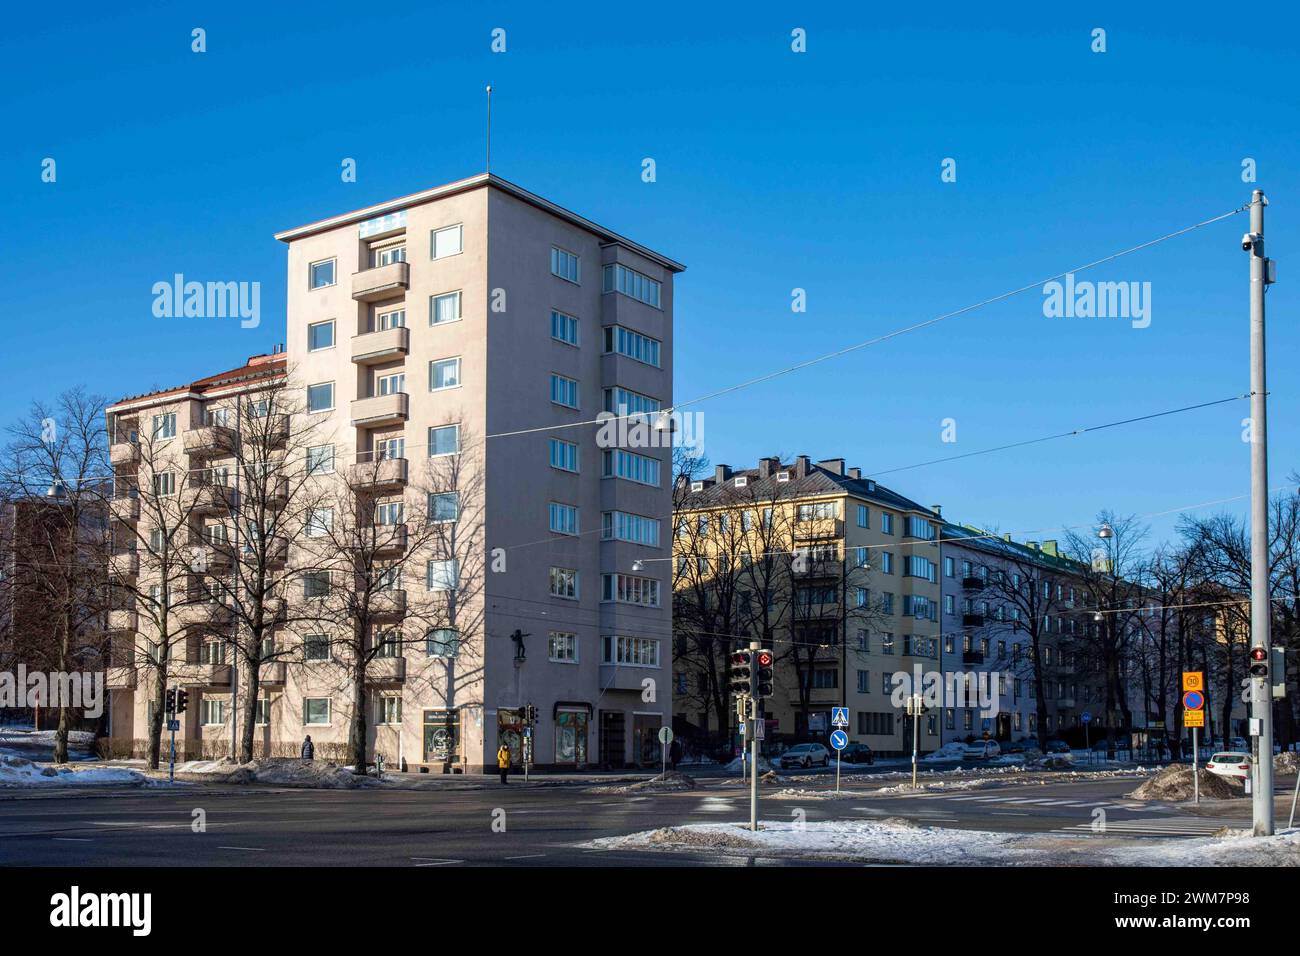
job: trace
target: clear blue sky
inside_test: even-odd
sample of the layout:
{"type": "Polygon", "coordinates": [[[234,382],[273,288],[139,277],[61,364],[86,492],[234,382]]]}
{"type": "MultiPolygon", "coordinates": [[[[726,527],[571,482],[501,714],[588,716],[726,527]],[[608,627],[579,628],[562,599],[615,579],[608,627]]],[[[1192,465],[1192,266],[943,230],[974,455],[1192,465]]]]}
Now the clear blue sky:
{"type": "MultiPolygon", "coordinates": [[[[0,368],[4,423],[29,401],[79,383],[111,396],[174,384],[235,364],[283,339],[284,250],[273,231],[475,173],[483,169],[483,84],[494,84],[493,171],[688,264],[677,285],[675,392],[679,400],[972,303],[1230,209],[1250,197],[1239,164],[1251,156],[1273,201],[1266,234],[1282,278],[1269,294],[1273,485],[1300,465],[1300,432],[1295,419],[1298,166],[1294,11],[1275,6],[1254,38],[1242,8],[1143,10],[1131,2],[1069,12],[1047,4],[950,12],[933,5],[861,5],[819,12],[801,4],[673,5],[344,4],[215,6],[157,4],[12,9],[0,43],[6,135],[0,149],[8,239],[0,273],[5,336],[0,368]],[[233,320],[153,318],[150,286],[179,272],[196,279],[261,281],[263,325],[245,331],[233,320]],[[190,52],[190,30],[206,28],[208,53],[190,52]],[[57,184],[40,182],[42,158],[57,159],[57,184]],[[358,182],[340,182],[342,158],[358,160],[358,182]],[[807,53],[790,52],[792,28],[807,29],[807,53]],[[1092,28],[1107,30],[1107,53],[1090,52],[1092,28]],[[807,289],[807,313],[790,312],[794,287],[807,289]],[[489,51],[494,27],[506,29],[507,53],[489,51]],[[642,158],[656,159],[658,182],[641,182],[642,158]],[[957,160],[957,182],[940,182],[943,158],[957,160]]],[[[1244,214],[1080,277],[1152,283],[1152,326],[1136,331],[1124,319],[1045,319],[1039,290],[706,405],[706,451],[715,463],[750,464],[762,453],[844,458],[870,472],[1247,391],[1247,261],[1237,242],[1248,225],[1244,214]],[[940,422],[956,419],[958,443],[942,444],[940,422]]],[[[1089,520],[1100,507],[1141,514],[1248,491],[1248,448],[1239,438],[1245,402],[1107,432],[888,476],[884,482],[956,519],[1024,532],[1089,520]]]]}

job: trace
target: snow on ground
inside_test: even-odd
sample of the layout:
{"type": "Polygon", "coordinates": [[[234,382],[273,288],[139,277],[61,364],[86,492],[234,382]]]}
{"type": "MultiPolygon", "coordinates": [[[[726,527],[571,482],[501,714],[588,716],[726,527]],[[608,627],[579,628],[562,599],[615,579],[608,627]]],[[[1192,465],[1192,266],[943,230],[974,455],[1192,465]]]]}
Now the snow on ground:
{"type": "Polygon", "coordinates": [[[764,821],[756,834],[740,823],[698,824],[644,831],[625,836],[596,839],[580,846],[590,849],[619,850],[631,849],[688,852],[709,851],[731,856],[762,856],[862,863],[924,865],[991,865],[1270,866],[1300,866],[1300,829],[1287,830],[1274,837],[1257,839],[1238,835],[1183,840],[1100,837],[1065,837],[916,826],[905,820],[891,819],[880,821],[840,821],[818,822],[764,821]]]}
{"type": "MultiPolygon", "coordinates": [[[[27,728],[3,727],[0,731],[0,745],[23,746],[53,746],[55,742],[56,730],[44,730],[38,731],[27,728]]],[[[69,747],[89,748],[94,744],[95,736],[93,732],[83,731],[68,731],[69,747]]]]}
{"type": "MultiPolygon", "coordinates": [[[[738,756],[723,768],[724,772],[731,773],[741,773],[747,763],[738,756]]],[[[764,756],[760,755],[758,761],[759,771],[764,772],[774,769],[770,761],[764,756]]]]}
{"type": "Polygon", "coordinates": [[[77,769],[70,765],[58,765],[37,763],[16,757],[0,757],[0,788],[62,787],[75,786],[151,786],[167,785],[165,780],[158,780],[132,769],[115,767],[98,767],[77,769]]]}
{"type": "Polygon", "coordinates": [[[966,752],[966,744],[958,742],[951,742],[944,745],[934,752],[921,756],[920,760],[930,762],[962,760],[966,752]]]}
{"type": "Polygon", "coordinates": [[[836,800],[851,799],[860,801],[863,797],[863,793],[859,790],[842,790],[838,793],[833,789],[813,789],[793,787],[788,787],[777,791],[764,794],[764,799],[793,800],[836,800]]]}

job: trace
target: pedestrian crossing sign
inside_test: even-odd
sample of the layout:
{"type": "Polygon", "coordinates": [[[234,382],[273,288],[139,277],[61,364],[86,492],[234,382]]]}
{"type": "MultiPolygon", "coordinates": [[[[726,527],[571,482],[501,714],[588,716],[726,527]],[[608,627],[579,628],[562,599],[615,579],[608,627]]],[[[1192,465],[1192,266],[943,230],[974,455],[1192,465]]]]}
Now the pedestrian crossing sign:
{"type": "Polygon", "coordinates": [[[832,708],[832,725],[836,727],[845,727],[849,726],[849,719],[848,708],[843,706],[838,706],[832,708]]]}

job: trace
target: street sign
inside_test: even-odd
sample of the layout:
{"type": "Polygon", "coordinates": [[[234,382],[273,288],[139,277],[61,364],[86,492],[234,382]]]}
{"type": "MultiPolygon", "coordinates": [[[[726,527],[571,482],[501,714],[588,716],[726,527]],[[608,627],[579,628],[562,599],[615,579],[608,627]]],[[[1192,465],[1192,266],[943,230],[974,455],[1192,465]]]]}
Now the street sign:
{"type": "Polygon", "coordinates": [[[168,728],[167,728],[169,732],[176,732],[180,730],[180,724],[179,720],[172,719],[168,721],[168,728]]]}
{"type": "Polygon", "coordinates": [[[832,707],[832,724],[836,727],[849,727],[849,712],[847,707],[842,706],[832,707]]]}
{"type": "Polygon", "coordinates": [[[1199,711],[1203,709],[1205,700],[1202,692],[1198,690],[1189,690],[1183,694],[1183,705],[1186,710],[1199,711]]]}
{"type": "Polygon", "coordinates": [[[1183,691],[1204,691],[1204,685],[1203,672],[1182,672],[1182,687],[1183,691]]]}
{"type": "Polygon", "coordinates": [[[1091,723],[1092,717],[1090,712],[1084,711],[1080,716],[1081,721],[1085,724],[1091,723]]]}
{"type": "Polygon", "coordinates": [[[669,726],[664,726],[659,729],[658,738],[662,744],[667,745],[671,743],[673,739],[673,732],[669,726]]]}
{"type": "Polygon", "coordinates": [[[844,731],[837,729],[830,734],[830,742],[833,749],[840,751],[844,749],[848,744],[848,739],[844,731]]]}
{"type": "Polygon", "coordinates": [[[1205,715],[1203,710],[1184,710],[1183,714],[1184,724],[1184,728],[1197,728],[1205,726],[1205,715]]]}
{"type": "Polygon", "coordinates": [[[760,741],[767,739],[765,731],[766,725],[766,720],[756,720],[755,724],[756,731],[755,738],[760,741]]]}

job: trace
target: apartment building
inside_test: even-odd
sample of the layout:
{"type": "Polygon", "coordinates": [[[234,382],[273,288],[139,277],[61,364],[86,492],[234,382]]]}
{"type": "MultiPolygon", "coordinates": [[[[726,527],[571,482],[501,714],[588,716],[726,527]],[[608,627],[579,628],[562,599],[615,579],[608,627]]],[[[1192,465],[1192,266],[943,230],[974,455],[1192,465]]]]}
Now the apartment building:
{"type": "MultiPolygon", "coordinates": [[[[237,443],[238,415],[250,431],[260,422],[272,450],[288,442],[288,416],[276,410],[272,396],[282,389],[287,375],[283,353],[252,356],[244,365],[176,387],[123,398],[106,409],[109,455],[114,477],[110,506],[112,606],[107,615],[110,653],[106,682],[109,694],[109,734],[119,749],[141,750],[160,698],[159,679],[165,673],[168,687],[186,689],[191,702],[176,734],[180,756],[229,755],[232,736],[232,660],[227,639],[233,625],[227,583],[233,573],[231,543],[241,508],[237,443]]],[[[264,692],[279,696],[287,681],[284,665],[267,668],[263,676],[264,692]]]]}
{"type": "MultiPolygon", "coordinates": [[[[287,363],[303,401],[293,427],[314,432],[312,460],[370,474],[352,483],[359,511],[462,523],[456,535],[473,553],[407,554],[400,569],[385,580],[394,611],[370,639],[380,642],[401,634],[374,685],[373,747],[390,761],[439,771],[474,772],[493,766],[501,742],[520,760],[528,738],[534,766],[561,768],[650,764],[658,760],[657,730],[669,720],[671,611],[667,583],[671,505],[671,448],[614,446],[596,422],[601,413],[650,414],[672,405],[674,277],[684,266],[498,177],[485,174],[280,232],[288,250],[287,363]],[[530,705],[537,723],[524,723],[530,705]]],[[[309,729],[317,743],[347,740],[349,700],[336,694],[286,706],[293,737],[309,729]]]]}
{"type": "MultiPolygon", "coordinates": [[[[719,464],[713,476],[693,481],[681,491],[674,540],[674,589],[676,608],[675,716],[680,730],[697,735],[719,735],[735,724],[728,712],[719,713],[717,681],[725,681],[726,653],[754,638],[771,644],[776,652],[775,695],[766,702],[767,733],[788,738],[825,738],[833,705],[850,708],[849,738],[885,755],[911,752],[911,725],[891,700],[895,673],[934,669],[939,659],[939,514],[887,488],[836,458],[818,461],[800,455],[789,463],[766,457],[754,468],[738,470],[719,464]],[[730,611],[717,613],[720,599],[730,611]]],[[[920,750],[930,752],[941,744],[937,718],[932,714],[920,729],[920,750]]]]}

